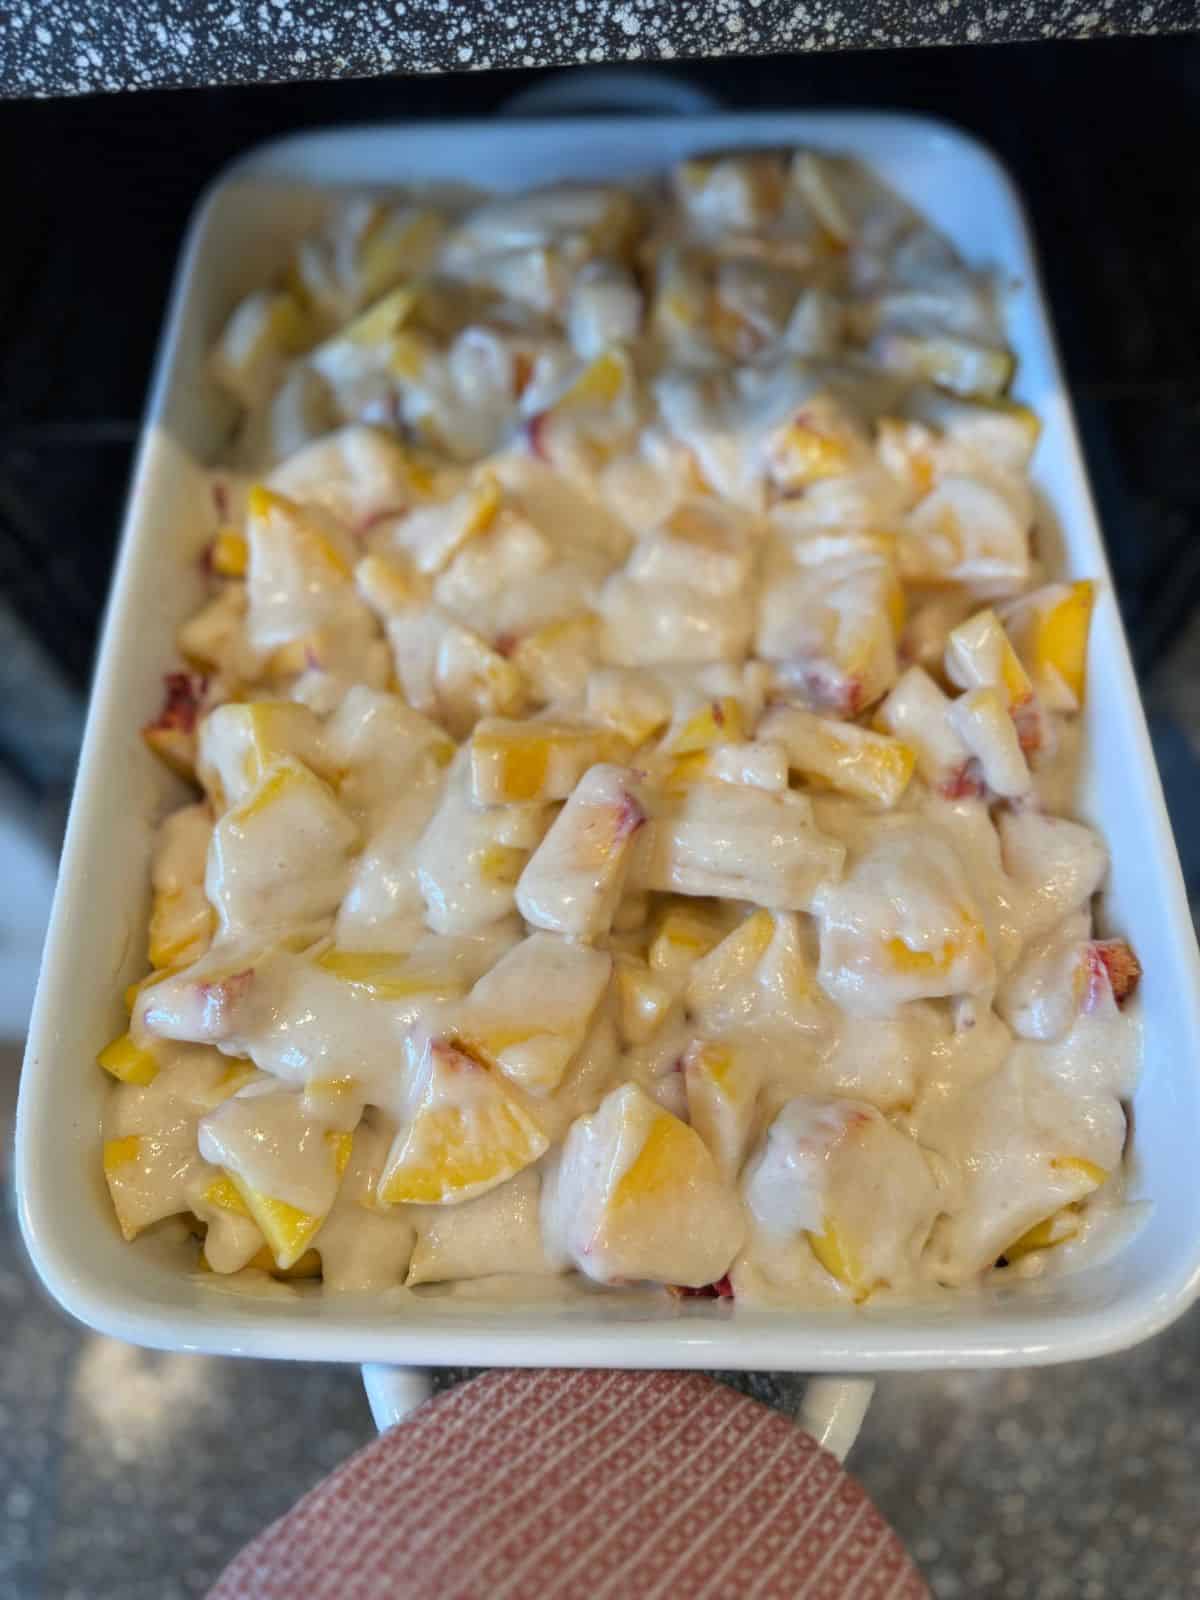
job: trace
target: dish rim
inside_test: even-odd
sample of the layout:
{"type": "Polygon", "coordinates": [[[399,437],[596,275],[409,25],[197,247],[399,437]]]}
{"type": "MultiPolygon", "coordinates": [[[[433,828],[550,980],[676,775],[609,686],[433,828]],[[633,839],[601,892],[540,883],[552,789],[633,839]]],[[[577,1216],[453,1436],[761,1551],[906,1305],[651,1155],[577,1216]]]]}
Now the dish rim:
{"type": "MultiPolygon", "coordinates": [[[[296,1300],[282,1316],[274,1303],[207,1294],[203,1311],[115,1293],[95,1263],[72,1256],[69,1234],[54,1217],[40,1158],[50,1149],[55,1003],[63,994],[76,909],[86,885],[90,815],[103,774],[102,732],[109,719],[116,668],[137,620],[130,595],[135,558],[149,536],[144,506],[160,466],[155,446],[181,376],[182,346],[202,248],[224,190],[238,180],[283,178],[315,150],[343,154],[357,143],[392,144],[429,137],[434,125],[402,123],[298,132],[265,142],[232,161],[201,194],[184,238],[164,321],[102,629],[88,718],[22,1080],[18,1110],[16,1171],[19,1217],[27,1247],[45,1287],[71,1314],[101,1332],[156,1348],[339,1361],[713,1367],[840,1371],[1038,1364],[1109,1353],[1151,1336],[1179,1315],[1200,1291],[1200,1236],[1153,1296],[1133,1294],[1073,1315],[1065,1326],[1037,1309],[1011,1316],[919,1318],[920,1307],[853,1317],[690,1304],[661,1319],[570,1315],[553,1326],[527,1307],[490,1308],[475,1301],[429,1303],[429,1312],[395,1318],[327,1299],[317,1314],[308,1301],[296,1300]]],[[[622,127],[649,141],[656,130],[687,128],[701,149],[707,139],[745,144],[756,131],[789,129],[789,142],[822,141],[859,154],[863,128],[943,142],[981,163],[1006,205],[1042,352],[1065,412],[1063,446],[1078,477],[1076,514],[1086,518],[1089,567],[1112,595],[1110,576],[1022,200],[1001,161],[976,138],[938,119],[904,113],[837,111],[716,113],[699,118],[571,118],[574,136],[610,139],[622,127]]],[[[1200,1040],[1200,960],[1119,616],[1120,672],[1132,697],[1132,733],[1153,790],[1144,839],[1166,890],[1163,909],[1191,979],[1190,1032],[1200,1040]]],[[[455,134],[538,142],[563,124],[535,120],[446,124],[455,134]]]]}

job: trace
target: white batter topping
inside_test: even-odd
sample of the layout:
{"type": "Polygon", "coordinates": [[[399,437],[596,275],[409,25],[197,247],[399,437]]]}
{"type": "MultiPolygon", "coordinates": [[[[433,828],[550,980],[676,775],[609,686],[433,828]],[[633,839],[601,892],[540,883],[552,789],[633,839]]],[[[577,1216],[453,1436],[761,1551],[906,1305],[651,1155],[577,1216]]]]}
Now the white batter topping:
{"type": "Polygon", "coordinates": [[[1135,955],[1092,923],[1108,855],[1095,831],[1069,818],[1092,585],[1044,581],[1028,470],[1038,420],[1005,396],[1012,371],[992,284],[855,163],[802,152],[698,157],[642,191],[576,184],[445,211],[381,196],[348,202],[227,325],[212,374],[243,406],[236,468],[213,476],[212,598],[179,636],[186,663],[147,742],[196,783],[197,798],[163,822],[154,858],[148,977],[130,993],[130,1029],[100,1056],[117,1082],[106,1124],[105,1169],[124,1234],[184,1215],[214,1273],[322,1280],[325,1290],[366,1293],[495,1277],[509,1294],[555,1273],[796,1304],[922,1294],[1053,1268],[1120,1207],[1125,1111],[1138,1066],[1135,955]]]}

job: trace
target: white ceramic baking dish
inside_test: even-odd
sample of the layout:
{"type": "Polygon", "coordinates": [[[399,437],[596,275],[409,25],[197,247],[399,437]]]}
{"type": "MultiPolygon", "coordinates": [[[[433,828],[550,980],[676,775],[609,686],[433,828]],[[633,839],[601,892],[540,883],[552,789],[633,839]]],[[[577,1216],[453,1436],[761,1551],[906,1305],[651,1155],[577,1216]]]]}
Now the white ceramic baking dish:
{"type": "MultiPolygon", "coordinates": [[[[1200,1187],[1194,1177],[1200,1138],[1200,971],[1188,907],[1020,202],[998,162],[974,141],[941,124],[903,115],[782,114],[376,128],[304,135],[263,147],[236,164],[207,195],[191,228],[175,285],[118,560],[22,1084],[16,1168],[25,1241],[48,1289],[76,1317],[110,1335],[161,1348],[377,1364],[369,1386],[381,1417],[420,1390],[382,1371],[450,1363],[778,1369],[819,1373],[1049,1363],[1109,1352],[1149,1336],[1182,1311],[1200,1287],[1200,1187]],[[270,1301],[234,1295],[184,1273],[156,1243],[122,1244],[105,1194],[98,1151],[104,1079],[93,1063],[98,1048],[119,1029],[121,987],[142,973],[151,831],[182,792],[144,749],[137,730],[156,710],[176,628],[202,598],[198,556],[207,535],[198,464],[215,460],[228,418],[202,375],[202,360],[231,305],[282,263],[296,238],[319,218],[337,187],[457,179],[507,190],[564,178],[627,178],[712,146],[800,144],[858,154],[929,215],[973,262],[996,265],[1011,280],[1007,331],[1020,361],[1014,391],[1044,419],[1035,462],[1042,544],[1057,572],[1099,580],[1087,708],[1088,756],[1081,809],[1109,838],[1114,856],[1103,918],[1134,941],[1146,971],[1137,1003],[1144,1023],[1145,1068],[1134,1106],[1135,1194],[1148,1202],[1144,1226],[1116,1258],[1074,1276],[913,1307],[783,1313],[702,1301],[654,1305],[598,1296],[583,1303],[491,1305],[432,1294],[402,1308],[316,1295],[270,1301]]],[[[826,1385],[814,1393],[815,1426],[826,1428],[837,1403],[854,1414],[854,1391],[826,1385]]]]}

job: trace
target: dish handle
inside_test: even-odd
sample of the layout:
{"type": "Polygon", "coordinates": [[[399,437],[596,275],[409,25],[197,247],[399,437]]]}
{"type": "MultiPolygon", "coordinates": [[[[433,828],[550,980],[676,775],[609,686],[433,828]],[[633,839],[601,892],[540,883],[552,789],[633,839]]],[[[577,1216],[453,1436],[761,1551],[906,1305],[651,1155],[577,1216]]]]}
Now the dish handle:
{"type": "Polygon", "coordinates": [[[400,1422],[433,1394],[432,1372],[428,1369],[369,1363],[362,1365],[361,1371],[369,1407],[377,1429],[381,1433],[400,1422]]]}
{"type": "MultiPolygon", "coordinates": [[[[874,1379],[844,1376],[824,1376],[808,1379],[797,1417],[803,1427],[840,1461],[844,1461],[860,1430],[874,1390],[874,1379]]],[[[363,1381],[373,1419],[380,1432],[402,1421],[409,1413],[432,1395],[432,1373],[427,1369],[365,1363],[362,1368],[363,1381]]]]}
{"type": "Polygon", "coordinates": [[[716,94],[686,79],[652,68],[571,68],[539,78],[503,101],[497,110],[500,116],[519,119],[549,117],[603,115],[706,115],[720,110],[723,104],[716,94]]]}

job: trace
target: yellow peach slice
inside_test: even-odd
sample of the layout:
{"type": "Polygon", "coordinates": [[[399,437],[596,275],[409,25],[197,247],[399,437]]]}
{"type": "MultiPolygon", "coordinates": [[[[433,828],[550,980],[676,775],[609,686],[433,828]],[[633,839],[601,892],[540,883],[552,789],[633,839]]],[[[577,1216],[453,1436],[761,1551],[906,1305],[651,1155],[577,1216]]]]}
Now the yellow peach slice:
{"type": "Polygon", "coordinates": [[[493,717],[478,724],[470,741],[472,789],[476,804],[491,805],[553,801],[568,798],[586,769],[599,762],[620,759],[628,749],[614,733],[588,724],[559,721],[512,721],[493,717]]]}
{"type": "MultiPolygon", "coordinates": [[[[284,1269],[294,1266],[305,1252],[322,1225],[323,1216],[310,1214],[281,1199],[264,1194],[249,1184],[237,1173],[226,1172],[249,1214],[261,1229],[277,1266],[284,1269]]],[[[335,1174],[340,1179],[349,1158],[353,1134],[329,1132],[325,1136],[335,1174]]]]}
{"type": "Polygon", "coordinates": [[[138,1045],[127,1032],[114,1040],[101,1051],[97,1057],[98,1064],[113,1077],[122,1083],[143,1086],[153,1081],[161,1068],[154,1052],[138,1045]]]}
{"type": "Polygon", "coordinates": [[[717,909],[685,902],[670,904],[661,917],[649,951],[649,965],[657,973],[677,973],[683,971],[714,948],[720,940],[723,928],[721,913],[717,909]]]}
{"type": "Polygon", "coordinates": [[[394,1001],[406,1000],[418,995],[449,999],[464,994],[466,986],[464,980],[452,967],[389,952],[347,951],[329,949],[317,959],[317,966],[343,981],[362,989],[376,999],[394,1001]]]}
{"type": "Polygon", "coordinates": [[[211,547],[210,562],[213,572],[220,576],[232,578],[243,578],[248,570],[249,554],[247,541],[237,529],[224,527],[218,531],[211,547]]]}
{"type": "Polygon", "coordinates": [[[705,1143],[724,1177],[735,1178],[744,1158],[750,1137],[762,1075],[744,1045],[696,1040],[684,1055],[683,1063],[689,1122],[705,1143]]]}
{"type": "Polygon", "coordinates": [[[680,757],[702,752],[717,744],[744,741],[747,736],[745,713],[741,701],[731,696],[718,696],[696,709],[685,712],[676,725],[669,729],[662,742],[662,753],[680,757]]]}
{"type": "Polygon", "coordinates": [[[618,1023],[623,1037],[629,1044],[640,1044],[652,1037],[662,1023],[673,1000],[673,991],[655,976],[645,963],[630,955],[619,955],[614,961],[614,979],[618,1011],[618,1023]]]}
{"type": "Polygon", "coordinates": [[[948,637],[945,654],[946,672],[953,682],[962,688],[1001,687],[1006,693],[1010,709],[1020,705],[1032,696],[1033,686],[995,611],[986,608],[952,630],[948,637]]]}
{"type": "Polygon", "coordinates": [[[888,808],[895,805],[906,789],[917,761],[913,749],[895,738],[851,723],[830,720],[798,708],[781,707],[766,716],[759,730],[760,737],[780,743],[788,753],[790,766],[803,777],[815,780],[858,799],[870,800],[888,808]]]}
{"type": "Polygon", "coordinates": [[[814,1256],[827,1272],[850,1289],[855,1300],[861,1302],[869,1296],[871,1285],[865,1282],[861,1266],[843,1234],[833,1223],[827,1221],[822,1232],[809,1231],[807,1237],[814,1256]]]}
{"type": "Polygon", "coordinates": [[[1053,604],[1037,611],[1032,638],[1031,663],[1036,674],[1055,672],[1069,690],[1078,705],[1084,701],[1088,637],[1094,600],[1094,584],[1085,580],[1070,585],[1065,594],[1053,604]]]}
{"type": "Polygon", "coordinates": [[[545,1133],[514,1092],[505,1086],[503,1076],[483,1060],[449,1040],[435,1040],[430,1047],[426,1083],[414,1113],[395,1141],[379,1184],[379,1197],[386,1204],[455,1204],[486,1192],[541,1157],[549,1143],[545,1133]]]}

